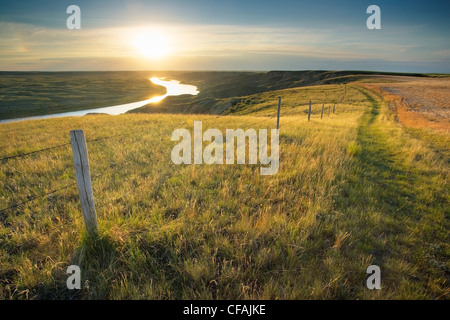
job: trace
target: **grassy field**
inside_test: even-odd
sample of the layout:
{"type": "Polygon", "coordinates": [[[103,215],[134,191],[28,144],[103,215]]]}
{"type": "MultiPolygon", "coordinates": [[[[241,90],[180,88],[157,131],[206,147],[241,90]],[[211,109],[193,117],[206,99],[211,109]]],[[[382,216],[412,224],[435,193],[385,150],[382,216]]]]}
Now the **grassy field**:
{"type": "Polygon", "coordinates": [[[5,299],[129,299],[449,299],[450,251],[448,210],[449,193],[449,159],[448,134],[422,129],[409,129],[397,124],[386,103],[368,89],[358,85],[329,84],[324,86],[293,88],[244,96],[224,115],[129,114],[118,116],[97,115],[78,118],[41,120],[0,125],[0,158],[67,143],[70,129],[84,129],[87,139],[100,232],[98,239],[86,236],[76,189],[70,145],[20,158],[2,160],[0,175],[0,210],[38,195],[69,186],[57,192],[0,213],[0,298],[5,299]],[[259,165],[174,165],[169,156],[175,143],[169,140],[175,128],[192,129],[194,120],[203,120],[203,128],[274,128],[277,97],[282,97],[282,116],[280,124],[280,171],[274,176],[260,176],[259,165]],[[72,264],[80,265],[82,271],[83,289],[71,292],[66,286],[66,268],[72,264]],[[382,290],[366,289],[366,268],[373,263],[381,267],[382,290]],[[331,105],[345,98],[335,112],[320,118],[322,104],[331,105]],[[307,121],[307,101],[314,101],[311,122],[307,121]]]}

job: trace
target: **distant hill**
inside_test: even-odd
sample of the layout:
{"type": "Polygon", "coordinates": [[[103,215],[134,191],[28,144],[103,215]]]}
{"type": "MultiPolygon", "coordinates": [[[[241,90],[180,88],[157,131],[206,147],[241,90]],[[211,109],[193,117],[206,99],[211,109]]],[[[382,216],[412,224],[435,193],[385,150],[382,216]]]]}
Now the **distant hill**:
{"type": "Polygon", "coordinates": [[[428,75],[420,74],[413,74],[382,72],[356,71],[332,71],[316,70],[314,71],[281,71],[259,72],[190,72],[177,74],[177,80],[189,84],[196,85],[201,92],[196,96],[185,95],[168,97],[156,105],[154,103],[129,111],[131,113],[185,113],[222,114],[240,100],[236,98],[264,92],[283,89],[316,85],[348,83],[359,80],[369,75],[391,75],[414,76],[426,77],[428,75]]]}

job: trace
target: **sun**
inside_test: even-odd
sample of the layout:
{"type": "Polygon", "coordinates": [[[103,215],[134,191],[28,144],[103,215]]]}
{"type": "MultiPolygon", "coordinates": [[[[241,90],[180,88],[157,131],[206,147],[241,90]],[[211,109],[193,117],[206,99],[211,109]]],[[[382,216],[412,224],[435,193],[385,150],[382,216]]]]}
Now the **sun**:
{"type": "Polygon", "coordinates": [[[165,36],[159,33],[151,32],[145,32],[136,36],[134,43],[136,47],[139,51],[142,56],[150,58],[160,58],[166,56],[168,51],[167,42],[165,36]]]}

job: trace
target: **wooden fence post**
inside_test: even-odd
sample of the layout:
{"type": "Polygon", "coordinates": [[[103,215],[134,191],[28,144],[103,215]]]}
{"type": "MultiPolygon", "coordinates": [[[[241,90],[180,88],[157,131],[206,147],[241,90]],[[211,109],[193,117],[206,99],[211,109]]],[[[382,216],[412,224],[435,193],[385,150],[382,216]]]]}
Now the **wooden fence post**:
{"type": "Polygon", "coordinates": [[[321,114],[321,120],[323,118],[324,106],[324,105],[323,103],[321,114]]]}
{"type": "Polygon", "coordinates": [[[333,113],[335,113],[335,103],[333,106],[333,113]]]}
{"type": "Polygon", "coordinates": [[[278,105],[277,120],[277,131],[279,128],[280,112],[281,104],[281,97],[279,97],[278,105]]]}
{"type": "Polygon", "coordinates": [[[84,133],[82,130],[72,130],[70,133],[71,143],[75,168],[76,179],[84,220],[88,234],[93,235],[97,233],[98,229],[97,219],[92,189],[88,157],[88,155],[84,133]]]}
{"type": "Polygon", "coordinates": [[[310,121],[311,109],[311,100],[309,103],[308,119],[308,121],[310,121]]]}
{"type": "Polygon", "coordinates": [[[328,116],[330,116],[331,106],[332,105],[329,105],[329,109],[328,116]]]}

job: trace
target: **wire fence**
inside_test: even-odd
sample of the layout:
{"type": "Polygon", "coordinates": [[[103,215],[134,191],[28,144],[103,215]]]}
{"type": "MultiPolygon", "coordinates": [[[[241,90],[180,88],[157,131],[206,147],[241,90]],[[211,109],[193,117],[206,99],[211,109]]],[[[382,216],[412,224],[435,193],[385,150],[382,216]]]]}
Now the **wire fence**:
{"type": "MultiPolygon", "coordinates": [[[[12,215],[6,212],[23,207],[32,202],[48,197],[61,191],[73,188],[78,184],[75,181],[61,187],[53,189],[47,192],[31,196],[26,200],[14,203],[0,209],[0,223],[7,227],[6,219],[12,215]]],[[[12,159],[16,159],[18,160],[26,158],[32,155],[69,146],[71,143],[65,143],[15,155],[8,156],[0,158],[0,162],[5,163],[12,159]]],[[[87,140],[86,142],[90,144],[112,139],[134,136],[136,137],[147,131],[148,131],[147,127],[140,130],[130,130],[124,133],[105,136],[87,140]]],[[[28,239],[15,247],[11,250],[7,253],[13,254],[28,244],[33,242],[43,236],[61,228],[66,225],[75,223],[74,219],[71,221],[65,221],[59,225],[42,232],[38,236],[28,239]]],[[[108,201],[114,203],[132,193],[137,191],[135,189],[130,191],[126,194],[123,194],[115,199],[108,201]]],[[[91,177],[94,181],[110,173],[106,171],[103,173],[94,175],[91,177]]],[[[221,116],[214,115],[203,119],[203,121],[220,118],[221,116]]],[[[100,203],[100,205],[104,205],[108,202],[100,203]]],[[[18,212],[14,215],[17,216],[18,212]]]]}
{"type": "Polygon", "coordinates": [[[47,235],[56,230],[58,230],[65,226],[69,225],[73,225],[75,223],[74,219],[69,221],[64,221],[57,226],[54,227],[44,231],[40,232],[38,236],[33,237],[22,242],[18,245],[16,246],[12,249],[7,252],[10,254],[14,254],[24,247],[34,242],[40,238],[44,235],[47,235]]]}
{"type": "MultiPolygon", "coordinates": [[[[47,192],[29,197],[27,200],[14,203],[0,209],[0,222],[4,224],[8,216],[7,211],[22,207],[39,199],[46,198],[61,191],[75,187],[78,183],[74,182],[58,188],[53,189],[47,192]]],[[[15,253],[28,244],[35,241],[41,237],[54,231],[60,229],[64,226],[75,223],[75,220],[62,220],[63,222],[56,226],[42,232],[37,236],[26,240],[9,251],[10,254],[15,253]]],[[[69,146],[71,142],[61,144],[40,149],[20,154],[7,156],[0,159],[0,162],[4,163],[14,159],[22,159],[30,156],[36,154],[69,146]]],[[[134,136],[137,136],[145,132],[148,132],[148,128],[143,128],[140,130],[130,130],[124,133],[110,135],[87,140],[85,141],[90,144],[112,139],[134,136]]],[[[246,127],[254,127],[266,122],[273,121],[273,125],[276,126],[276,122],[277,116],[260,116],[259,119],[250,123],[245,123],[246,127]]],[[[105,205],[108,203],[115,203],[121,199],[137,191],[136,187],[127,193],[123,194],[115,199],[101,203],[101,205],[105,205]]],[[[201,119],[201,121],[209,121],[214,119],[218,119],[225,116],[217,115],[212,116],[201,119]]],[[[106,171],[101,174],[97,174],[91,177],[94,181],[111,172],[106,171]]],[[[282,124],[285,125],[301,120],[301,118],[282,124]]],[[[340,102],[344,101],[345,96],[338,101],[340,102]]]]}
{"type": "Polygon", "coordinates": [[[5,157],[0,159],[0,161],[4,162],[9,160],[11,159],[22,158],[27,156],[45,151],[51,150],[64,147],[70,145],[70,143],[67,143],[63,144],[46,148],[38,150],[33,151],[26,153],[15,155],[5,157]]]}
{"type": "Polygon", "coordinates": [[[12,205],[2,209],[0,209],[0,218],[1,218],[3,214],[7,211],[11,209],[18,208],[16,207],[22,206],[30,202],[32,202],[38,199],[46,197],[59,191],[67,189],[72,187],[76,185],[76,183],[75,182],[57,189],[53,190],[49,192],[34,196],[27,200],[22,202],[16,203],[12,205]]]}

